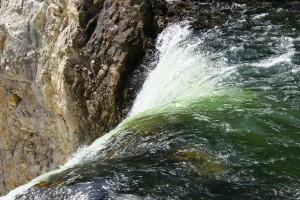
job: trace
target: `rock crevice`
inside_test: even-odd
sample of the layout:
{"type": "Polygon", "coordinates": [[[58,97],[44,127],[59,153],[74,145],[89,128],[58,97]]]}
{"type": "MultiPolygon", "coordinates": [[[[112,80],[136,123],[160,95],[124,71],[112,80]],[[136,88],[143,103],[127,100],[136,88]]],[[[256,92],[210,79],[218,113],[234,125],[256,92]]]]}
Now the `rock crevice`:
{"type": "Polygon", "coordinates": [[[167,4],[161,0],[71,0],[50,0],[46,1],[36,0],[19,1],[15,0],[0,0],[0,7],[0,174],[0,194],[3,194],[41,174],[56,168],[64,163],[69,156],[81,145],[88,144],[118,124],[124,117],[126,112],[122,106],[126,100],[124,93],[128,76],[141,62],[147,50],[151,47],[151,43],[167,22],[166,15],[168,8],[167,4]]]}

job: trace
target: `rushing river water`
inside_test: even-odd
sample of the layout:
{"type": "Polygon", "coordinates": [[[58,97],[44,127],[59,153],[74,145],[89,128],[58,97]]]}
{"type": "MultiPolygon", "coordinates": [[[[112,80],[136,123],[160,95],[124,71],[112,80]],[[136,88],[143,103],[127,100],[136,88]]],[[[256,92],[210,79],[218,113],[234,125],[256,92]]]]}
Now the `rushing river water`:
{"type": "Polygon", "coordinates": [[[150,74],[137,98],[128,118],[121,123],[117,128],[95,142],[90,146],[82,149],[62,168],[38,178],[12,192],[4,198],[31,199],[188,199],[300,199],[300,12],[281,8],[263,8],[248,10],[245,6],[244,11],[234,13],[226,24],[209,30],[201,31],[192,30],[185,22],[170,25],[157,39],[158,65],[150,74]]]}

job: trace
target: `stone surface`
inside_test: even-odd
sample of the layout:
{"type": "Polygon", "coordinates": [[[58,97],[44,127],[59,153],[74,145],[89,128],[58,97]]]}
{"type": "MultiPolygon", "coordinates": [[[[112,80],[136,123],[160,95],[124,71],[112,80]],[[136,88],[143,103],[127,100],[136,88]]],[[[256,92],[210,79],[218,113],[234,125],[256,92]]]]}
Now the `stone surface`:
{"type": "Polygon", "coordinates": [[[0,194],[4,194],[16,187],[47,171],[54,169],[63,164],[66,160],[80,145],[88,144],[118,124],[126,114],[124,101],[130,101],[124,96],[129,76],[141,62],[147,50],[153,46],[154,39],[167,23],[166,15],[168,11],[168,5],[162,0],[68,0],[0,0],[0,181],[0,194]]]}
{"type": "MultiPolygon", "coordinates": [[[[71,154],[81,145],[88,144],[114,127],[124,118],[138,89],[140,88],[153,57],[153,47],[156,36],[166,25],[170,19],[177,20],[187,17],[193,22],[192,27],[196,29],[206,29],[222,24],[230,12],[231,6],[236,6],[235,2],[242,3],[257,1],[237,0],[194,1],[186,0],[162,0],[7,0],[0,0],[0,195],[26,182],[43,173],[56,168],[64,163],[71,154]]],[[[299,7],[299,2],[287,0],[286,7],[299,7]]]]}

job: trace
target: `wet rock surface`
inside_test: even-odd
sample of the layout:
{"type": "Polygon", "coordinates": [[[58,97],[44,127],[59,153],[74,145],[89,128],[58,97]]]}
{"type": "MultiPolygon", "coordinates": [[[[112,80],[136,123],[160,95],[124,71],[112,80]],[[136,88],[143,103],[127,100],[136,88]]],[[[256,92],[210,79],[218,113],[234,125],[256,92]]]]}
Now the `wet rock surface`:
{"type": "MultiPolygon", "coordinates": [[[[61,0],[51,0],[47,1],[35,0],[18,1],[14,0],[0,0],[0,181],[0,196],[41,174],[54,169],[66,162],[67,158],[81,145],[88,144],[114,127],[125,117],[134,99],[155,59],[154,45],[157,34],[161,32],[170,20],[179,21],[188,18],[192,23],[192,28],[201,30],[208,29],[221,25],[232,15],[232,8],[241,9],[236,3],[257,6],[253,1],[240,0],[234,1],[199,1],[181,0],[177,1],[151,0],[75,0],[71,1],[61,0]]],[[[262,1],[264,5],[271,6],[278,5],[290,8],[299,8],[299,1],[262,1]]]]}
{"type": "Polygon", "coordinates": [[[154,39],[167,23],[166,15],[168,10],[168,5],[164,1],[154,0],[127,0],[123,1],[111,0],[84,0],[76,1],[52,0],[48,1],[32,0],[23,1],[3,0],[0,3],[0,181],[0,194],[3,194],[43,173],[56,168],[64,163],[69,156],[81,145],[88,144],[118,124],[126,114],[125,108],[130,98],[124,98],[125,91],[128,84],[128,75],[132,73],[141,62],[147,50],[152,48],[154,39]]]}

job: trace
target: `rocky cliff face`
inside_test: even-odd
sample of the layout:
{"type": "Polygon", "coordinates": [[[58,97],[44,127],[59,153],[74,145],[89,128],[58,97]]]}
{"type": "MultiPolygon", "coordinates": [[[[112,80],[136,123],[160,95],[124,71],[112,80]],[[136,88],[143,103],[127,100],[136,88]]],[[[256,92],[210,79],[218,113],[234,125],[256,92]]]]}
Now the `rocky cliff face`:
{"type": "Polygon", "coordinates": [[[160,0],[13,0],[0,0],[0,181],[0,194],[4,194],[8,191],[20,185],[45,172],[58,167],[82,144],[87,144],[118,124],[126,113],[123,109],[130,97],[125,97],[125,91],[128,84],[128,77],[142,60],[145,53],[152,46],[153,40],[161,29],[165,26],[166,20],[165,16],[168,10],[167,4],[160,0]]]}

